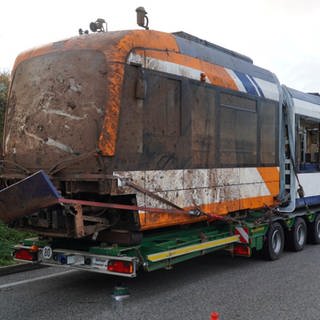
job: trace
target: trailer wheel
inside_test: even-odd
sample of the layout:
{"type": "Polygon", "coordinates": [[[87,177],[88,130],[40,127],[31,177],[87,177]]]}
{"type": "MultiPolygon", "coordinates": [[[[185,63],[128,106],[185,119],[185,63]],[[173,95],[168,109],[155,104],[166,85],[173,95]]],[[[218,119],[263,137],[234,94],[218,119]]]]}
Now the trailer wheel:
{"type": "Polygon", "coordinates": [[[296,252],[303,250],[306,243],[307,237],[307,228],[306,223],[303,218],[300,217],[296,218],[296,219],[292,229],[288,234],[287,243],[289,250],[296,252]]]}
{"type": "Polygon", "coordinates": [[[271,261],[279,259],[283,251],[284,245],[284,232],[283,228],[280,223],[276,222],[275,222],[271,224],[267,233],[266,238],[264,245],[264,256],[267,260],[271,260],[271,261]]]}
{"type": "Polygon", "coordinates": [[[309,225],[308,232],[309,239],[310,243],[315,244],[320,244],[320,215],[319,213],[316,217],[314,222],[309,225]]]}

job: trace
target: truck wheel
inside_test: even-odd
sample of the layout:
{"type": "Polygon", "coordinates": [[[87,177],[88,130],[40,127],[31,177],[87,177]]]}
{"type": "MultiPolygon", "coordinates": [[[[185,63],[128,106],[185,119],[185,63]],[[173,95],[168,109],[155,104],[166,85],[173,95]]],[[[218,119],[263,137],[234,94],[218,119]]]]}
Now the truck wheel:
{"type": "Polygon", "coordinates": [[[309,225],[308,232],[309,239],[310,243],[315,244],[320,244],[320,215],[319,213],[316,217],[314,222],[309,225]]]}
{"type": "Polygon", "coordinates": [[[305,222],[303,218],[300,217],[296,218],[296,219],[292,229],[288,234],[287,243],[289,250],[296,252],[299,251],[303,250],[306,243],[307,237],[307,227],[305,222]]]}
{"type": "Polygon", "coordinates": [[[268,260],[277,260],[281,255],[283,251],[284,245],[284,232],[282,227],[280,223],[276,222],[275,222],[271,224],[267,233],[266,238],[264,245],[264,257],[268,260]]]}

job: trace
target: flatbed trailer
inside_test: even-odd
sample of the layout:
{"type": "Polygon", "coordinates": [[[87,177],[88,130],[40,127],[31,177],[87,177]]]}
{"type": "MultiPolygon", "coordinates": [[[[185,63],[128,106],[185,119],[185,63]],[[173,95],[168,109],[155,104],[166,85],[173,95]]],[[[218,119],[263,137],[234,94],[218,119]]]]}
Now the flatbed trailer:
{"type": "Polygon", "coordinates": [[[275,260],[280,257],[285,247],[293,251],[299,251],[303,249],[307,241],[314,244],[320,244],[320,207],[312,211],[301,210],[289,215],[277,214],[266,207],[265,212],[257,211],[247,213],[245,217],[238,217],[231,220],[220,220],[201,225],[194,225],[183,228],[175,228],[168,230],[163,230],[144,235],[141,243],[133,246],[109,245],[95,245],[91,242],[76,240],[68,240],[56,238],[51,240],[27,239],[14,248],[14,256],[16,260],[53,266],[61,266],[69,268],[127,277],[136,277],[138,270],[152,271],[159,269],[171,269],[175,264],[219,250],[226,251],[234,256],[250,257],[256,252],[261,252],[267,260],[275,260]]]}

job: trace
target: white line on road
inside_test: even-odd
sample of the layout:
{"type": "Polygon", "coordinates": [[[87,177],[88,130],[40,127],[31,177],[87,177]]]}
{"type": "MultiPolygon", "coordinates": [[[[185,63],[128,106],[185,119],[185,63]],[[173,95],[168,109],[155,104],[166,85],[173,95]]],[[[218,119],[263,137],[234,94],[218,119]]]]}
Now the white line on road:
{"type": "Polygon", "coordinates": [[[40,280],[43,280],[60,276],[75,272],[79,270],[68,270],[66,271],[65,271],[48,275],[38,277],[30,279],[23,280],[6,284],[0,285],[0,290],[3,289],[12,287],[28,283],[33,282],[40,280]]]}

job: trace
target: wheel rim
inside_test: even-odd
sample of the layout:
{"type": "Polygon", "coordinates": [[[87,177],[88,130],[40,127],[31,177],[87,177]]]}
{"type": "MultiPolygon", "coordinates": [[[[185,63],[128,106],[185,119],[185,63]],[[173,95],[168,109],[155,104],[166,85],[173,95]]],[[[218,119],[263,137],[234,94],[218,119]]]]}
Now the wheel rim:
{"type": "Polygon", "coordinates": [[[276,254],[280,254],[278,253],[280,252],[282,243],[280,231],[276,229],[272,235],[272,240],[271,238],[273,252],[276,254]]]}
{"type": "Polygon", "coordinates": [[[320,218],[316,223],[315,229],[317,238],[319,238],[320,240],[320,218]]]}
{"type": "MultiPolygon", "coordinates": [[[[303,246],[305,242],[306,237],[305,230],[302,224],[299,224],[297,227],[296,234],[297,232],[297,241],[299,245],[299,246],[303,246]]],[[[318,228],[320,228],[319,225],[318,228]]]]}

